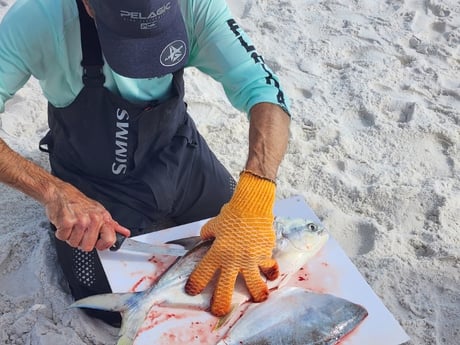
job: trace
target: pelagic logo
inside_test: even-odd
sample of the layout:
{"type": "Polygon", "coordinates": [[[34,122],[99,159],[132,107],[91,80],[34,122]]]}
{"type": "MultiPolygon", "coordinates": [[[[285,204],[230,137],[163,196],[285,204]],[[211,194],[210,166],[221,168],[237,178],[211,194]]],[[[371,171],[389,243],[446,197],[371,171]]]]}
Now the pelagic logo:
{"type": "Polygon", "coordinates": [[[150,12],[131,11],[125,10],[120,10],[120,17],[124,20],[133,21],[131,22],[140,21],[140,30],[150,29],[157,26],[157,22],[165,13],[171,9],[171,2],[167,2],[166,4],[157,9],[150,12]]]}
{"type": "Polygon", "coordinates": [[[123,109],[117,108],[116,115],[117,120],[116,124],[115,141],[115,151],[114,155],[115,157],[114,161],[112,165],[112,173],[115,175],[126,174],[127,169],[128,165],[128,146],[129,124],[129,114],[127,110],[123,109]]]}
{"type": "Polygon", "coordinates": [[[185,57],[187,52],[187,48],[185,42],[181,40],[175,40],[167,45],[163,50],[160,56],[160,62],[163,66],[167,67],[171,67],[176,65],[180,63],[185,57]]]}

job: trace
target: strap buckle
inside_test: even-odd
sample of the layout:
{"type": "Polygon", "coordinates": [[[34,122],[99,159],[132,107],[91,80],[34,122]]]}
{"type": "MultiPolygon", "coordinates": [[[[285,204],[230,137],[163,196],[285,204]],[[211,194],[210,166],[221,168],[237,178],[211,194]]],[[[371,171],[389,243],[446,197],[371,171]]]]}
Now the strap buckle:
{"type": "Polygon", "coordinates": [[[101,65],[89,65],[87,66],[83,66],[83,74],[82,79],[85,86],[92,87],[101,86],[103,85],[105,81],[105,77],[103,73],[103,70],[101,65]]]}

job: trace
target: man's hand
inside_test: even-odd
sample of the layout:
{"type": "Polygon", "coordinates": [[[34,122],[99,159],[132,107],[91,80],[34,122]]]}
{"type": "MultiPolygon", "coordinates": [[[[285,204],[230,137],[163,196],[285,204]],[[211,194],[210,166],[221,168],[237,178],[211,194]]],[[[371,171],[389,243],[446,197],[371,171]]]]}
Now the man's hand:
{"type": "Polygon", "coordinates": [[[286,149],[289,135],[289,126],[290,118],[286,112],[278,106],[270,103],[260,103],[252,107],[250,114],[249,145],[248,160],[246,164],[247,170],[242,173],[234,194],[231,200],[222,209],[220,214],[215,218],[209,221],[202,229],[201,234],[202,238],[215,238],[211,248],[189,277],[185,287],[186,292],[192,295],[200,293],[211,280],[214,274],[219,271],[219,277],[212,299],[211,312],[218,317],[229,313],[235,282],[238,274],[241,273],[252,297],[255,302],[260,302],[268,298],[268,289],[260,274],[259,270],[266,275],[268,279],[273,280],[277,278],[279,274],[278,265],[272,257],[272,250],[275,244],[275,235],[272,226],[276,184],[273,182],[286,149]]]}
{"type": "Polygon", "coordinates": [[[125,236],[129,236],[131,232],[114,221],[106,209],[99,203],[90,199],[73,186],[52,175],[41,167],[21,156],[10,148],[4,141],[0,138],[0,181],[14,187],[35,199],[45,206],[47,215],[50,220],[57,228],[56,237],[72,246],[86,251],[90,251],[95,248],[102,250],[107,249],[115,243],[116,238],[115,231],[125,236]]]}
{"type": "Polygon", "coordinates": [[[110,248],[115,243],[116,237],[115,231],[129,238],[130,231],[117,223],[111,216],[107,210],[99,203],[87,197],[82,193],[71,185],[66,183],[62,183],[62,187],[55,191],[50,199],[45,205],[47,215],[51,222],[57,229],[55,234],[58,239],[65,241],[71,246],[86,251],[90,251],[94,249],[103,250],[110,248]]]}
{"type": "Polygon", "coordinates": [[[259,272],[261,272],[270,280],[276,279],[279,275],[277,262],[272,258],[272,253],[275,243],[275,234],[273,228],[273,208],[275,193],[275,183],[259,177],[244,171],[241,176],[234,195],[228,204],[224,205],[219,215],[208,222],[201,230],[201,238],[206,239],[215,238],[211,248],[189,277],[185,287],[186,292],[192,295],[200,293],[211,280],[216,272],[220,271],[219,276],[212,300],[211,313],[217,316],[223,316],[229,312],[235,283],[239,273],[241,273],[254,302],[261,302],[267,299],[269,291],[259,272]]]}

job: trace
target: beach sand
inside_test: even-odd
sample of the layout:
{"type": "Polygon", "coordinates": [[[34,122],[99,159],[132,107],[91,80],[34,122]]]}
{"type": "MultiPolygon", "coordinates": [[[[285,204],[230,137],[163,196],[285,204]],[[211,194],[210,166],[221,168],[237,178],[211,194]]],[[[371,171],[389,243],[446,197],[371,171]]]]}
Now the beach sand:
{"type": "MultiPolygon", "coordinates": [[[[304,197],[374,290],[411,338],[410,345],[458,344],[460,332],[460,3],[456,0],[335,1],[287,0],[281,2],[261,0],[230,0],[230,6],[239,23],[247,32],[266,61],[279,76],[283,86],[292,103],[292,136],[288,151],[279,172],[277,196],[283,199],[298,194],[304,197]]],[[[0,186],[0,344],[115,344],[117,330],[83,315],[81,311],[67,308],[72,301],[56,259],[43,206],[5,185],[0,186]]],[[[221,87],[198,71],[191,69],[186,72],[187,103],[201,132],[217,155],[236,178],[243,167],[247,149],[247,118],[230,106],[221,87]]],[[[47,156],[38,151],[38,141],[46,132],[46,104],[36,81],[32,80],[6,104],[6,112],[0,115],[0,135],[14,150],[48,169],[47,156]]],[[[0,17],[11,7],[13,0],[0,0],[0,17]]]]}

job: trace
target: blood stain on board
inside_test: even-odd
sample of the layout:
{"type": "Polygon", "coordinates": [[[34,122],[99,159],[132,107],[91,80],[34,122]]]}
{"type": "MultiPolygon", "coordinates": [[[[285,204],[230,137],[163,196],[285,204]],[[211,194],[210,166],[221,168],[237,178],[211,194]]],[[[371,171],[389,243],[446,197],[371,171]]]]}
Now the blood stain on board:
{"type": "Polygon", "coordinates": [[[146,270],[138,271],[133,273],[132,275],[138,276],[144,273],[142,277],[136,281],[129,291],[132,292],[142,291],[147,289],[153,285],[161,276],[178,258],[170,256],[162,255],[154,255],[149,258],[148,262],[152,263],[154,267],[153,271],[146,272],[146,270]]]}
{"type": "Polygon", "coordinates": [[[301,267],[298,272],[297,275],[297,281],[302,282],[307,280],[310,279],[310,275],[308,271],[304,268],[306,267],[301,267]]]}
{"type": "Polygon", "coordinates": [[[323,258],[314,258],[299,270],[295,276],[289,281],[287,285],[296,286],[308,289],[308,290],[320,293],[331,293],[340,289],[340,273],[333,269],[333,267],[323,258]]]}
{"type": "Polygon", "coordinates": [[[154,264],[156,273],[158,273],[158,275],[160,275],[170,267],[177,259],[176,257],[164,255],[155,255],[151,257],[147,260],[151,263],[154,264]]]}
{"type": "Polygon", "coordinates": [[[156,345],[170,344],[211,344],[215,343],[219,340],[220,336],[213,331],[217,323],[218,319],[209,314],[197,313],[197,311],[156,307],[153,307],[150,311],[148,316],[138,333],[137,337],[147,336],[151,339],[149,334],[152,329],[157,328],[154,336],[156,345]],[[179,323],[182,326],[178,327],[179,323]]]}
{"type": "Polygon", "coordinates": [[[155,277],[149,276],[143,276],[131,287],[130,292],[135,292],[144,290],[153,284],[153,283],[156,279],[155,277]]]}

